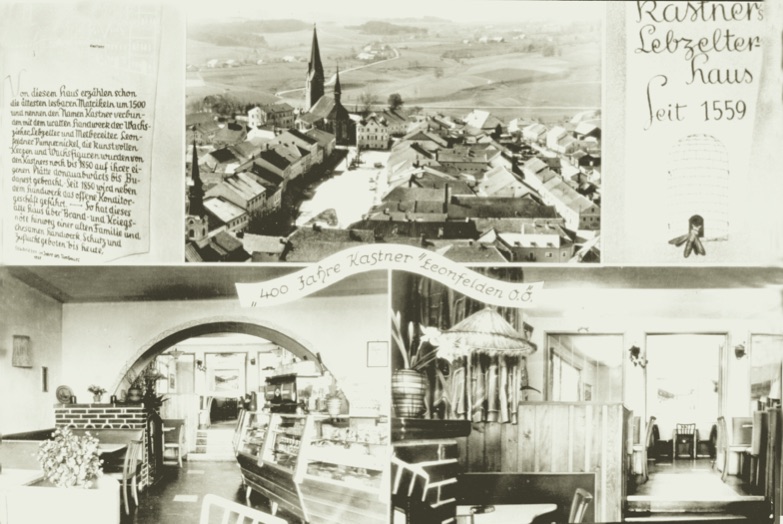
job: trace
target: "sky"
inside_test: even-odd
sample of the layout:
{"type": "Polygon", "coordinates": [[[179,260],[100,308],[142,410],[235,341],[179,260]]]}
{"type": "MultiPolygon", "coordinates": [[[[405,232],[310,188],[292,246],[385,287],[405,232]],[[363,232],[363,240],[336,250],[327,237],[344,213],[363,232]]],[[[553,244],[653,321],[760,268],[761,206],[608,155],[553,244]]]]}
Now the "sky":
{"type": "Polygon", "coordinates": [[[384,1],[354,0],[296,0],[284,1],[272,0],[228,1],[218,2],[202,0],[195,0],[187,6],[189,23],[201,23],[209,21],[222,21],[234,18],[261,19],[283,19],[287,18],[317,22],[339,20],[347,22],[433,16],[450,20],[459,23],[484,23],[501,22],[505,24],[514,19],[522,21],[536,20],[547,21],[598,20],[603,16],[604,2],[552,0],[403,0],[384,1]]]}

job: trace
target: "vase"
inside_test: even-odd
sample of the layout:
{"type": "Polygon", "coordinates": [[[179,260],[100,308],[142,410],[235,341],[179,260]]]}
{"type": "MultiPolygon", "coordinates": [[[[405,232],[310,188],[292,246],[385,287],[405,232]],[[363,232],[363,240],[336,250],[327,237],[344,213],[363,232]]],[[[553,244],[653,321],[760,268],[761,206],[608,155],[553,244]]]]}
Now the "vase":
{"type": "Polygon", "coordinates": [[[336,417],[341,414],[342,404],[342,399],[338,396],[332,396],[327,399],[326,404],[326,408],[328,415],[332,417],[336,417]]]}
{"type": "Polygon", "coordinates": [[[425,411],[425,398],[428,388],[428,382],[426,376],[414,370],[406,369],[401,369],[394,372],[392,378],[392,396],[393,404],[396,416],[402,418],[416,418],[421,416],[425,411]]]}
{"type": "Polygon", "coordinates": [[[93,397],[94,403],[100,403],[102,399],[102,395],[100,394],[94,394],[93,397]]]}
{"type": "Polygon", "coordinates": [[[127,401],[135,403],[141,402],[142,398],[142,390],[138,387],[133,386],[128,389],[127,396],[127,401]]]}

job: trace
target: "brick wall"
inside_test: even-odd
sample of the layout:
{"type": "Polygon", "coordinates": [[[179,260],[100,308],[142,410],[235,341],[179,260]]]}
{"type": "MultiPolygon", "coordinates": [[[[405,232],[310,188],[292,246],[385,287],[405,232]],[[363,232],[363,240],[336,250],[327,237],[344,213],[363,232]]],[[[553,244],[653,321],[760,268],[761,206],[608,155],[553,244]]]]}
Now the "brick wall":
{"type": "Polygon", "coordinates": [[[151,484],[154,477],[153,464],[148,460],[149,434],[147,422],[147,415],[142,405],[98,404],[56,404],[55,409],[55,423],[57,427],[68,427],[76,429],[144,429],[141,476],[139,484],[140,490],[151,484]]]}

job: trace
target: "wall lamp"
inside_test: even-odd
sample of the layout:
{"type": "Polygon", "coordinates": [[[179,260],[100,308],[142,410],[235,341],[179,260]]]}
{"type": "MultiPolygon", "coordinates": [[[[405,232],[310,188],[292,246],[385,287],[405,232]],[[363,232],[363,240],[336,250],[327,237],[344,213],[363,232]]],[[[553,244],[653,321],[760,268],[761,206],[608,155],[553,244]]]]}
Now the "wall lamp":
{"type": "Polygon", "coordinates": [[[644,368],[645,368],[648,362],[646,358],[641,357],[640,352],[641,354],[641,349],[637,346],[633,345],[629,350],[629,357],[634,366],[638,366],[644,368]]]}
{"type": "Polygon", "coordinates": [[[744,344],[739,344],[734,347],[735,356],[738,360],[742,358],[746,355],[746,349],[744,344]]]}

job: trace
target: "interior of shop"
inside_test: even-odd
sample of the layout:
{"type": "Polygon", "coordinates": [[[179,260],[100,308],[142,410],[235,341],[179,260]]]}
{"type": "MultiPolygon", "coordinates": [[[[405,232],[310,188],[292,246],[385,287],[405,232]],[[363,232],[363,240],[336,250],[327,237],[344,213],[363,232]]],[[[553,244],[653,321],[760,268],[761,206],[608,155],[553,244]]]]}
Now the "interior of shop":
{"type": "Polygon", "coordinates": [[[198,522],[201,503],[211,494],[266,513],[284,522],[343,522],[351,507],[362,507],[355,521],[370,522],[389,513],[383,470],[388,469],[389,428],[388,279],[386,272],[370,272],[351,277],[304,298],[265,308],[240,308],[234,284],[265,281],[293,270],[243,266],[219,268],[115,267],[7,267],[0,270],[2,327],[0,395],[25,400],[0,404],[0,469],[2,476],[0,513],[9,515],[8,524],[48,518],[47,504],[39,504],[23,517],[11,518],[22,500],[58,495],[59,489],[44,489],[43,464],[35,456],[40,443],[56,440],[55,430],[68,427],[71,434],[96,436],[103,465],[119,464],[119,479],[101,489],[103,496],[79,521],[109,523],[198,522]]]}
{"type": "Polygon", "coordinates": [[[566,272],[526,266],[523,275],[498,270],[496,278],[545,284],[533,304],[521,309],[496,308],[464,296],[443,285],[410,273],[394,272],[392,306],[402,328],[393,344],[393,397],[399,371],[412,366],[401,354],[412,351],[434,356],[420,372],[427,376],[425,398],[416,414],[394,401],[392,473],[402,480],[391,487],[396,522],[504,522],[510,513],[522,522],[649,522],[729,520],[766,523],[780,511],[779,489],[780,475],[780,386],[783,333],[783,272],[778,270],[614,268],[592,268],[566,272]],[[414,502],[406,493],[421,482],[415,471],[423,463],[432,468],[428,481],[443,482],[441,491],[430,490],[414,502]]]}

